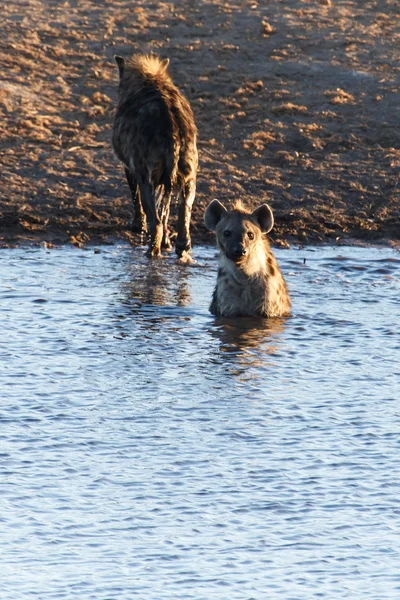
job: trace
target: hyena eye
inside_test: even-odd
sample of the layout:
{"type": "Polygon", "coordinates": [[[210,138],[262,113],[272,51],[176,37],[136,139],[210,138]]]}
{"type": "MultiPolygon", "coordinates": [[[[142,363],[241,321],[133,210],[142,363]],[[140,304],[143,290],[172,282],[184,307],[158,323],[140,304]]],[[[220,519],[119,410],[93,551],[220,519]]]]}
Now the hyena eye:
{"type": "Polygon", "coordinates": [[[232,232],[229,230],[224,230],[223,234],[226,238],[230,237],[232,232]]]}
{"type": "Polygon", "coordinates": [[[250,240],[254,240],[254,236],[255,237],[253,232],[249,231],[248,230],[247,235],[250,240]]]}

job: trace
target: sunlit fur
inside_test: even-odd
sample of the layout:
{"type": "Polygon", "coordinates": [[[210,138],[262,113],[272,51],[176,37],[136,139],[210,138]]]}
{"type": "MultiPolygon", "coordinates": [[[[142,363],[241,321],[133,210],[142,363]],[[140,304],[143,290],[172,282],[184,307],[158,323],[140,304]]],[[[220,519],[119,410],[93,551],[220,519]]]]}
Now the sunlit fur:
{"type": "Polygon", "coordinates": [[[169,60],[161,60],[159,56],[155,55],[134,55],[126,60],[126,64],[127,68],[140,74],[144,74],[146,76],[152,76],[160,74],[165,78],[171,79],[167,72],[167,69],[169,64],[169,60]]]}
{"type": "Polygon", "coordinates": [[[239,203],[229,212],[219,203],[214,201],[207,208],[205,218],[206,226],[216,232],[217,244],[220,252],[218,277],[211,304],[210,311],[217,316],[231,317],[238,316],[253,316],[276,317],[290,314],[291,305],[286,284],[269,243],[267,233],[273,226],[272,210],[266,204],[252,213],[248,211],[239,203]],[[236,256],[241,249],[243,256],[236,256]],[[228,238],[225,232],[229,232],[228,238]]]}

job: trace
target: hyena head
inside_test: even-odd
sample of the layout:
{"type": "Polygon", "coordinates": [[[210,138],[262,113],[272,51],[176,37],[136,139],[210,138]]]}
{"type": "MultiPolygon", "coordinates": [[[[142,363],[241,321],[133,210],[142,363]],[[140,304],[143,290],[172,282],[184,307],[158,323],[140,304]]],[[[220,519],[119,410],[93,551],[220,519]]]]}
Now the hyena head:
{"type": "Polygon", "coordinates": [[[141,55],[135,54],[126,59],[120,56],[114,57],[118,67],[119,77],[118,94],[119,104],[123,104],[128,98],[135,95],[139,91],[145,88],[149,80],[163,84],[172,82],[168,73],[169,59],[162,60],[161,58],[155,55],[141,55]]]}
{"type": "Polygon", "coordinates": [[[205,224],[208,230],[216,232],[217,244],[223,256],[234,263],[243,270],[247,270],[246,266],[251,262],[256,269],[257,261],[265,261],[267,239],[266,234],[273,228],[274,222],[272,210],[267,204],[263,204],[251,213],[246,211],[240,204],[235,206],[233,210],[229,211],[217,200],[213,200],[208,206],[205,213],[205,224]]]}
{"type": "Polygon", "coordinates": [[[169,64],[169,59],[162,59],[156,55],[143,55],[135,54],[127,59],[117,55],[114,57],[118,67],[120,83],[127,77],[138,76],[159,76],[170,79],[167,71],[169,64]]]}

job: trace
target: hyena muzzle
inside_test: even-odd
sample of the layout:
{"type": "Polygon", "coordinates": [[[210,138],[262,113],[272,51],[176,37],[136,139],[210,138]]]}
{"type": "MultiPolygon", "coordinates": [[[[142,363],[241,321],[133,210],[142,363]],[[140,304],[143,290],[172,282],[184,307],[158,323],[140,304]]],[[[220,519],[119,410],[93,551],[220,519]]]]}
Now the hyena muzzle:
{"type": "Polygon", "coordinates": [[[118,101],[113,130],[112,143],[117,156],[125,166],[125,173],[131,192],[135,210],[134,223],[139,230],[147,229],[150,236],[149,256],[159,256],[162,249],[171,249],[168,226],[171,198],[173,194],[179,196],[177,235],[175,246],[178,257],[184,258],[191,249],[190,224],[192,207],[195,196],[198,159],[196,142],[197,134],[193,113],[189,103],[173,83],[167,71],[169,61],[152,55],[134,55],[126,60],[120,56],[115,57],[119,71],[118,101]]]}

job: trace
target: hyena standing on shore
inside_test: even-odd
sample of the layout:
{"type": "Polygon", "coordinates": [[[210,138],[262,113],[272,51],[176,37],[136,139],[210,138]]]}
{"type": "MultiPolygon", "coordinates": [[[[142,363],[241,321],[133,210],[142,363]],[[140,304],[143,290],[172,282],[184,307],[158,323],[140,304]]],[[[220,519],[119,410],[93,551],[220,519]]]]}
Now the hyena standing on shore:
{"type": "Polygon", "coordinates": [[[272,229],[274,222],[272,209],[265,203],[251,213],[246,211],[239,202],[230,212],[217,200],[213,200],[205,211],[205,224],[208,229],[216,232],[217,244],[220,251],[220,265],[210,310],[212,314],[223,317],[246,316],[278,317],[289,315],[291,306],[286,284],[269,244],[266,234],[272,229]]]}
{"type": "Polygon", "coordinates": [[[196,141],[197,133],[192,110],[189,103],[173,83],[167,71],[169,61],[152,55],[134,55],[129,59],[115,56],[119,71],[118,102],[114,125],[112,141],[115,152],[125,166],[125,172],[135,207],[134,221],[140,230],[145,229],[146,220],[150,241],[148,255],[159,256],[162,249],[171,249],[168,226],[171,197],[173,193],[179,194],[177,237],[175,246],[178,257],[186,259],[191,248],[190,227],[191,211],[195,195],[198,160],[196,141]]]}

